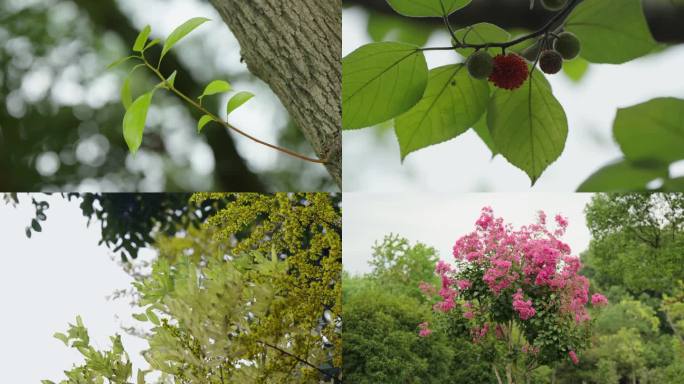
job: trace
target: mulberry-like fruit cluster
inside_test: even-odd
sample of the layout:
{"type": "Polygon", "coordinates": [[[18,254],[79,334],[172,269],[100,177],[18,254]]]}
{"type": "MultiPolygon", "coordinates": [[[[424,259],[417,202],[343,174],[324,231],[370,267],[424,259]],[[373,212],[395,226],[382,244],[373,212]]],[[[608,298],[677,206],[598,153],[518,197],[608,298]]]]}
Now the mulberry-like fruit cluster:
{"type": "Polygon", "coordinates": [[[493,83],[497,87],[510,90],[516,89],[523,85],[529,75],[528,63],[520,56],[513,53],[505,55],[501,54],[494,57],[494,64],[493,69],[489,77],[489,81],[493,83]]]}

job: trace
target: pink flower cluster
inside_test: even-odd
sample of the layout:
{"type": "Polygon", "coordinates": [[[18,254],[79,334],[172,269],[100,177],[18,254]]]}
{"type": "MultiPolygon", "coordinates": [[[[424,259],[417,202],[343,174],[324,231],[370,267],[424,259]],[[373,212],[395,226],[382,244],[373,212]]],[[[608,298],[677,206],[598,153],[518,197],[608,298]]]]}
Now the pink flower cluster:
{"type": "Polygon", "coordinates": [[[429,329],[429,325],[428,322],[424,322],[422,323],[421,323],[417,326],[420,328],[419,335],[421,337],[425,337],[429,336],[432,332],[433,331],[429,329]]]}
{"type": "Polygon", "coordinates": [[[526,320],[535,315],[536,312],[532,305],[532,300],[523,301],[523,294],[521,289],[517,289],[519,290],[513,295],[513,300],[512,305],[514,309],[518,314],[521,320],[526,320]]]}
{"type": "MultiPolygon", "coordinates": [[[[504,223],[503,218],[496,218],[491,208],[485,206],[475,224],[476,230],[458,239],[453,248],[453,255],[460,265],[466,264],[475,265],[483,270],[483,281],[494,296],[514,290],[512,306],[522,320],[526,320],[534,316],[536,312],[531,300],[524,300],[524,292],[530,292],[530,288],[541,287],[546,288],[556,294],[555,299],[563,312],[572,314],[578,323],[589,319],[586,306],[589,300],[588,291],[589,281],[578,273],[581,267],[579,258],[572,256],[570,247],[558,238],[566,233],[568,223],[567,219],[560,215],[555,216],[556,229],[551,230],[547,228],[546,213],[540,212],[536,223],[516,229],[504,223]]],[[[452,266],[440,260],[436,267],[436,273],[441,277],[442,285],[439,294],[443,300],[435,305],[436,310],[447,312],[455,307],[455,299],[459,292],[469,289],[475,282],[460,278],[452,266]]],[[[592,304],[597,305],[604,305],[605,296],[592,296],[592,304]]],[[[472,310],[466,310],[466,318],[472,318],[476,312],[472,310]]]]}
{"type": "Polygon", "coordinates": [[[568,354],[573,363],[573,364],[577,365],[579,363],[579,359],[574,351],[573,352],[572,350],[568,352],[568,354]]]}
{"type": "Polygon", "coordinates": [[[597,307],[604,306],[608,304],[608,302],[607,298],[603,295],[599,293],[597,293],[592,295],[591,300],[592,305],[597,307]]]}

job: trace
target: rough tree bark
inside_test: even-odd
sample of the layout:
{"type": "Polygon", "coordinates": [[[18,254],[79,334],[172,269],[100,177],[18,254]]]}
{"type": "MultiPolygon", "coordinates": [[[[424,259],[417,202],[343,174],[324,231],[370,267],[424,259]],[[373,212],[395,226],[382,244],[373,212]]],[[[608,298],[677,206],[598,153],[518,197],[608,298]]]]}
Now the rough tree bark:
{"type": "Polygon", "coordinates": [[[341,141],[340,137],[341,121],[341,0],[210,0],[240,43],[242,56],[251,72],[267,83],[279,98],[320,158],[328,160],[326,166],[336,183],[341,186],[341,141]]]}

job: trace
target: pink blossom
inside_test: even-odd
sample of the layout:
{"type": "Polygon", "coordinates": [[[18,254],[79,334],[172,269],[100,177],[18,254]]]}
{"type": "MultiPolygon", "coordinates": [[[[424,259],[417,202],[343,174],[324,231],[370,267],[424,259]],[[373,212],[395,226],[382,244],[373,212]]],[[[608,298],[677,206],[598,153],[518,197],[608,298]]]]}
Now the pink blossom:
{"type": "Polygon", "coordinates": [[[432,307],[437,311],[447,313],[455,307],[455,301],[454,303],[453,298],[450,297],[442,301],[437,303],[432,307]]]}
{"type": "Polygon", "coordinates": [[[535,315],[536,312],[532,305],[532,300],[524,301],[523,298],[523,294],[521,289],[517,289],[519,290],[513,295],[513,300],[512,305],[514,309],[518,314],[521,320],[526,320],[535,315]]]}
{"type": "Polygon", "coordinates": [[[428,328],[429,326],[428,322],[425,322],[421,323],[417,326],[420,328],[419,335],[421,337],[426,337],[430,335],[433,331],[428,328]]]}
{"type": "Polygon", "coordinates": [[[568,354],[573,363],[576,365],[579,363],[579,359],[574,351],[572,351],[572,350],[568,352],[568,354]]]}
{"type": "Polygon", "coordinates": [[[471,281],[467,280],[457,280],[456,283],[459,289],[462,290],[466,290],[471,287],[472,284],[471,281]]]}
{"type": "Polygon", "coordinates": [[[592,305],[597,307],[604,306],[608,304],[608,302],[607,298],[603,295],[599,293],[597,293],[592,295],[591,300],[592,305]]]}
{"type": "Polygon", "coordinates": [[[444,274],[452,271],[452,269],[451,265],[442,260],[439,260],[436,265],[435,272],[436,274],[440,275],[444,275],[444,274]]]}
{"type": "Polygon", "coordinates": [[[467,311],[462,315],[466,318],[469,319],[473,319],[474,317],[474,313],[471,311],[467,311]]]}

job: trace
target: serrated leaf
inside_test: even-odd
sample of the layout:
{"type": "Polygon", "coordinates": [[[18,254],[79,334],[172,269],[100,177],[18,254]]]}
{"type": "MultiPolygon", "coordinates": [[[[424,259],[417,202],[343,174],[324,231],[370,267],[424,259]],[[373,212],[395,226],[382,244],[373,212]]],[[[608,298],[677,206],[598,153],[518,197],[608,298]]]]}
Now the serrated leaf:
{"type": "Polygon", "coordinates": [[[161,61],[168,51],[183,38],[195,29],[205,22],[209,21],[209,19],[201,17],[193,18],[187,21],[178,27],[169,35],[164,44],[161,55],[160,60],[161,61]]]}
{"type": "Polygon", "coordinates": [[[398,13],[405,16],[416,17],[438,17],[447,16],[456,11],[468,5],[472,0],[387,0],[390,6],[398,13]]]}
{"type": "Polygon", "coordinates": [[[492,95],[487,112],[489,129],[496,148],[510,163],[527,173],[534,185],[540,176],[548,166],[558,158],[563,151],[567,137],[568,131],[567,119],[563,108],[553,95],[547,80],[536,70],[531,79],[527,80],[522,87],[513,91],[498,89],[492,95]]]}
{"type": "Polygon", "coordinates": [[[203,98],[204,96],[208,96],[220,93],[228,92],[232,90],[230,83],[220,80],[214,80],[206,86],[200,98],[203,98]]]}
{"type": "Polygon", "coordinates": [[[675,98],[657,98],[641,104],[618,110],[613,127],[613,131],[615,138],[626,158],[632,161],[639,161],[650,160],[665,163],[670,163],[684,158],[684,100],[675,98]]]}
{"type": "MultiPolygon", "coordinates": [[[[489,23],[478,23],[456,31],[455,34],[460,41],[470,44],[501,43],[504,43],[509,41],[511,37],[510,33],[496,25],[489,23]]],[[[476,50],[472,48],[459,48],[455,50],[464,57],[469,56],[476,50]]],[[[487,50],[492,51],[493,47],[487,50]]]]}
{"type": "Polygon", "coordinates": [[[151,29],[150,25],[146,25],[143,29],[139,34],[136,39],[133,47],[133,51],[138,52],[142,52],[146,42],[151,32],[151,29]]]}
{"type": "Polygon", "coordinates": [[[127,76],[125,79],[121,89],[120,97],[121,97],[122,104],[126,110],[128,110],[133,102],[130,84],[130,76],[127,76]]]}
{"type": "Polygon", "coordinates": [[[141,145],[147,113],[152,100],[153,92],[148,92],[137,98],[126,112],[123,122],[123,130],[124,138],[128,146],[131,153],[135,154],[141,145]]]}
{"type": "Polygon", "coordinates": [[[149,319],[148,318],[145,314],[141,313],[137,314],[133,314],[132,317],[137,320],[143,322],[145,322],[149,319]]]}
{"type": "Polygon", "coordinates": [[[577,35],[581,43],[580,55],[590,62],[601,63],[620,64],[645,55],[653,51],[658,46],[651,34],[643,12],[641,0],[584,0],[573,10],[566,21],[565,29],[577,35]]]}
{"type": "Polygon", "coordinates": [[[109,70],[129,60],[133,58],[136,58],[136,56],[129,56],[127,57],[126,57],[119,59],[112,63],[107,66],[106,69],[109,70]]]}
{"type": "Polygon", "coordinates": [[[648,183],[659,178],[667,178],[668,174],[668,167],[664,165],[659,165],[655,164],[649,165],[637,165],[624,160],[619,160],[600,169],[590,176],[579,186],[577,192],[613,192],[646,191],[648,183]]]}
{"type": "Polygon", "coordinates": [[[151,307],[146,310],[146,312],[147,318],[155,325],[160,325],[160,322],[158,317],[154,312],[152,308],[151,307]]]}
{"type": "Polygon", "coordinates": [[[421,100],[427,84],[428,70],[426,61],[422,52],[414,45],[390,42],[368,44],[361,47],[342,59],[343,78],[342,87],[343,129],[356,129],[372,126],[386,121],[407,111],[421,100]]]}
{"type": "Polygon", "coordinates": [[[452,139],[463,133],[479,120],[486,109],[489,97],[489,88],[486,81],[473,79],[462,64],[438,67],[430,71],[427,85],[423,98],[412,109],[395,119],[395,131],[400,145],[402,161],[411,152],[452,139]]]}
{"type": "Polygon", "coordinates": [[[245,103],[255,95],[247,91],[243,91],[234,95],[229,101],[227,105],[227,110],[228,116],[236,109],[245,103]]]}
{"type": "Polygon", "coordinates": [[[68,338],[65,334],[57,332],[53,334],[53,337],[61,341],[67,346],[68,346],[68,338]]]}
{"type": "Polygon", "coordinates": [[[197,128],[199,134],[205,126],[210,122],[214,120],[213,119],[210,115],[205,115],[200,118],[197,128]]]}

